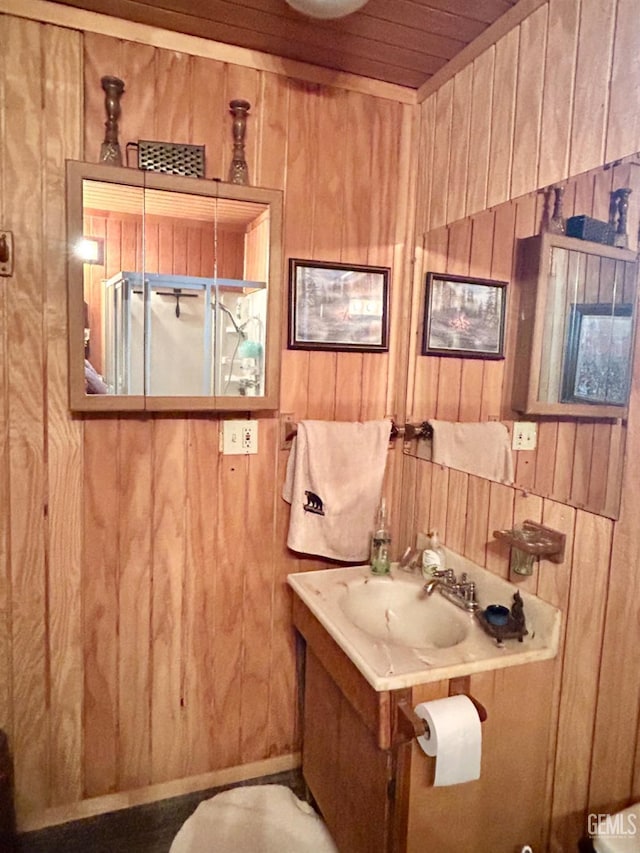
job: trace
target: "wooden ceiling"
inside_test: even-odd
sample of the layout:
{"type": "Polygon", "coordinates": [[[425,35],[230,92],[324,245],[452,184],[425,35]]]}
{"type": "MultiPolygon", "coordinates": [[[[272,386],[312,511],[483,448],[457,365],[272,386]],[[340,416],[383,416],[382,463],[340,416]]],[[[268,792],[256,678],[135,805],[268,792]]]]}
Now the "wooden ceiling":
{"type": "Polygon", "coordinates": [[[309,18],[291,9],[284,0],[62,0],[63,4],[124,19],[201,37],[331,69],[417,89],[487,28],[516,4],[518,0],[369,0],[361,10],[343,18],[329,21],[309,18]]]}

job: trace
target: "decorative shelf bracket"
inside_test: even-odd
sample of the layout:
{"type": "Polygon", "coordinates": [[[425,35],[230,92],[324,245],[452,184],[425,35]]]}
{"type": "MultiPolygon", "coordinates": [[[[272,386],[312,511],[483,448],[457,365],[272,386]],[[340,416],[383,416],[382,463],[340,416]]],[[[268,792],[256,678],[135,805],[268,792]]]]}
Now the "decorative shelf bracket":
{"type": "Polygon", "coordinates": [[[533,558],[544,558],[556,563],[563,563],[565,554],[566,534],[538,523],[532,520],[525,520],[521,526],[508,530],[494,530],[493,535],[499,540],[506,542],[513,548],[533,558]]]}

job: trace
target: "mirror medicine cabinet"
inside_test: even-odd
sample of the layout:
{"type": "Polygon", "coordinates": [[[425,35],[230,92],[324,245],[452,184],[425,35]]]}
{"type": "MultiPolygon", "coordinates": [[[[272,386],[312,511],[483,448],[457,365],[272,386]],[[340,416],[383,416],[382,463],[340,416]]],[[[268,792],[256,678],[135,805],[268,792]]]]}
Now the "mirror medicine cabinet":
{"type": "Polygon", "coordinates": [[[513,396],[513,409],[525,414],[596,419],[626,417],[630,387],[635,324],[637,281],[637,256],[633,251],[550,233],[520,240],[518,245],[517,276],[521,291],[513,396]]]}
{"type": "Polygon", "coordinates": [[[110,166],[67,161],[69,357],[70,406],[73,411],[235,411],[274,410],[278,407],[282,262],[282,195],[280,191],[110,166]],[[77,249],[79,245],[92,250],[91,258],[77,249]]]}

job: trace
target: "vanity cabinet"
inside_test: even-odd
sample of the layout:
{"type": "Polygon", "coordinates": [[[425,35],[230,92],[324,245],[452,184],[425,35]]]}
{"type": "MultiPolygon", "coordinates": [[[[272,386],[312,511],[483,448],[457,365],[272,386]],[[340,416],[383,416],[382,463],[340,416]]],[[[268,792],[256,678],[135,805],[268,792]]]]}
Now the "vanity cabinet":
{"type": "Polygon", "coordinates": [[[626,418],[630,384],[636,308],[637,276],[637,256],[633,251],[555,234],[544,233],[518,242],[516,277],[520,293],[520,304],[514,376],[513,406],[516,411],[526,414],[560,417],[611,418],[626,418]]]}
{"type": "Polygon", "coordinates": [[[454,679],[388,691],[375,691],[303,602],[294,595],[293,620],[301,639],[300,652],[304,657],[301,704],[302,736],[302,769],[305,782],[341,853],[424,853],[431,850],[452,853],[509,853],[529,843],[535,849],[544,849],[546,769],[553,715],[554,659],[454,679]],[[398,726],[398,704],[406,700],[410,705],[467,691],[485,706],[489,716],[483,724],[483,747],[481,779],[452,787],[433,787],[435,760],[423,754],[415,739],[407,741],[398,726]]]}

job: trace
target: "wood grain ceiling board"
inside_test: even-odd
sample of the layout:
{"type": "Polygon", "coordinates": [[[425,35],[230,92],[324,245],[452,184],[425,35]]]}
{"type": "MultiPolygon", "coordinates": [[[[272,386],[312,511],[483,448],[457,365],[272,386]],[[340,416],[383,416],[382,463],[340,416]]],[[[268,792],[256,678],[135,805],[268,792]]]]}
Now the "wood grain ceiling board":
{"type": "Polygon", "coordinates": [[[329,21],[310,19],[290,8],[284,0],[63,0],[62,4],[241,47],[338,71],[417,89],[487,28],[516,4],[517,0],[371,0],[359,11],[343,18],[329,21]]]}
{"type": "Polygon", "coordinates": [[[85,210],[95,213],[115,212],[141,216],[144,210],[146,214],[169,217],[173,219],[186,219],[212,223],[217,219],[219,225],[244,231],[251,223],[267,209],[269,205],[225,198],[221,198],[148,189],[144,192],[141,187],[136,187],[97,181],[87,181],[84,186],[83,203],[85,210]]]}

